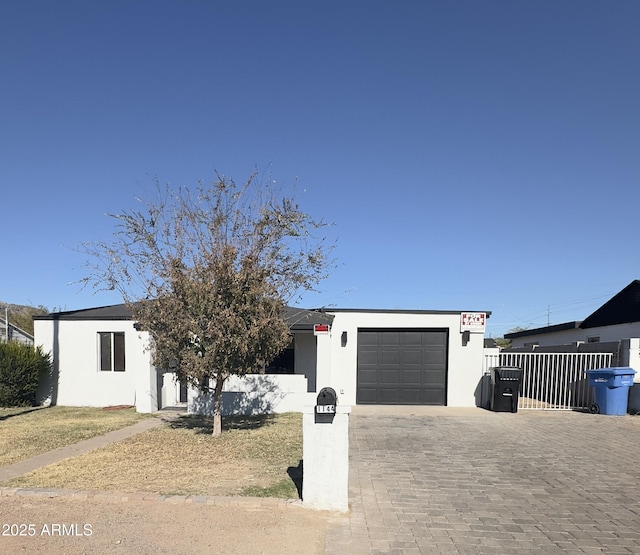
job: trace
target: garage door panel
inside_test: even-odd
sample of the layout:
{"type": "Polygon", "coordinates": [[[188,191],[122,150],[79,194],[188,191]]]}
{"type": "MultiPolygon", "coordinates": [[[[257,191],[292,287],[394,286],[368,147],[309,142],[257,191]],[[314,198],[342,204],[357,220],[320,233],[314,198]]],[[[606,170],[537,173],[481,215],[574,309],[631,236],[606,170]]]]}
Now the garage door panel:
{"type": "Polygon", "coordinates": [[[422,398],[421,392],[419,389],[411,388],[412,389],[403,388],[401,391],[400,397],[402,404],[406,404],[415,405],[422,404],[421,400],[422,398]]]}
{"type": "Polygon", "coordinates": [[[396,369],[383,369],[385,368],[379,370],[378,375],[378,381],[379,385],[397,385],[399,381],[399,371],[396,369]]]}
{"type": "Polygon", "coordinates": [[[427,405],[434,405],[438,406],[442,405],[441,399],[442,399],[444,395],[444,391],[440,388],[436,388],[430,389],[422,389],[421,392],[422,395],[420,404],[427,405]]]}
{"type": "Polygon", "coordinates": [[[406,365],[422,365],[423,359],[422,350],[403,350],[401,353],[401,364],[406,365]]]}
{"type": "Polygon", "coordinates": [[[423,332],[417,331],[405,331],[402,335],[402,344],[405,346],[423,346],[423,332]]]}
{"type": "Polygon", "coordinates": [[[360,383],[364,386],[371,385],[375,386],[378,382],[378,373],[376,369],[360,369],[358,373],[358,379],[360,383]]]}
{"type": "Polygon", "coordinates": [[[396,388],[383,388],[377,390],[377,400],[373,403],[382,404],[400,404],[399,399],[399,390],[396,388]]]}
{"type": "Polygon", "coordinates": [[[396,346],[400,345],[400,338],[401,332],[389,332],[382,335],[378,334],[378,346],[396,346]]]}
{"type": "Polygon", "coordinates": [[[420,386],[422,383],[422,373],[420,369],[411,370],[409,369],[403,369],[401,373],[401,385],[406,387],[407,386],[420,386]]]}
{"type": "Polygon", "coordinates": [[[378,364],[378,350],[361,350],[358,354],[359,363],[363,365],[374,365],[374,366],[378,364]]]}
{"type": "Polygon", "coordinates": [[[400,363],[401,352],[398,350],[390,350],[384,349],[379,352],[378,360],[380,365],[399,365],[400,363]]]}
{"type": "Polygon", "coordinates": [[[423,351],[422,358],[423,364],[428,365],[442,365],[445,363],[446,357],[445,353],[441,351],[423,351]]]}
{"type": "Polygon", "coordinates": [[[423,336],[423,346],[432,346],[445,347],[447,342],[447,334],[439,331],[437,332],[426,332],[423,336]]]}
{"type": "Polygon", "coordinates": [[[413,404],[446,405],[447,358],[448,332],[444,329],[430,330],[415,329],[411,330],[393,329],[367,330],[358,332],[358,366],[356,402],[362,404],[413,404]]]}
{"type": "Polygon", "coordinates": [[[358,391],[359,399],[362,404],[376,404],[378,397],[378,387],[361,387],[358,391]]]}
{"type": "Polygon", "coordinates": [[[361,347],[368,346],[372,346],[377,348],[378,345],[377,332],[369,332],[363,331],[358,333],[358,346],[361,347]]]}
{"type": "Polygon", "coordinates": [[[442,384],[445,378],[442,374],[431,373],[429,374],[423,375],[422,380],[422,384],[430,387],[437,386],[442,389],[442,384]]]}

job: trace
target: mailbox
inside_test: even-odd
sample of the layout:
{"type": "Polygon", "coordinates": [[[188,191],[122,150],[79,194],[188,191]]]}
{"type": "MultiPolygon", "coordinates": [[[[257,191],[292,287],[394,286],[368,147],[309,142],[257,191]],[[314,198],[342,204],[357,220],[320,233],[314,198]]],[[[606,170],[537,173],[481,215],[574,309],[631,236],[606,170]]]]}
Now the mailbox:
{"type": "Polygon", "coordinates": [[[317,397],[316,408],[316,413],[321,414],[335,414],[336,410],[337,401],[337,397],[336,393],[334,389],[329,387],[324,387],[319,393],[317,397]]]}
{"type": "Polygon", "coordinates": [[[316,422],[332,422],[336,412],[337,398],[335,390],[330,387],[325,387],[318,393],[315,410],[316,418],[316,422]]]}

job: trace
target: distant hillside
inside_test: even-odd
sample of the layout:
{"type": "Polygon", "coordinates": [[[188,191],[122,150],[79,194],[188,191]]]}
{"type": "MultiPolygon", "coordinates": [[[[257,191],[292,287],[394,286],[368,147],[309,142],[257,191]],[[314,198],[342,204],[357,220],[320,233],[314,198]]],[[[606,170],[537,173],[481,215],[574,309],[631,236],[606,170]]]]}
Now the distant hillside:
{"type": "Polygon", "coordinates": [[[11,304],[0,301],[0,317],[3,321],[5,317],[5,308],[8,308],[8,318],[10,323],[30,334],[33,335],[34,331],[33,320],[33,315],[39,315],[46,314],[50,311],[44,306],[37,307],[11,304]]]}

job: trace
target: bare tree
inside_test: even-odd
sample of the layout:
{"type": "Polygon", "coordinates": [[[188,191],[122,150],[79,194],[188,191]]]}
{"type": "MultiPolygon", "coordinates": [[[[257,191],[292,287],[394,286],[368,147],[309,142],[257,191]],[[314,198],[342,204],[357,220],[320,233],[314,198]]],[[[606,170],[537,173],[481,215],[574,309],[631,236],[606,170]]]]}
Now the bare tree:
{"type": "Polygon", "coordinates": [[[499,337],[501,338],[495,338],[495,342],[498,347],[502,349],[506,349],[511,347],[511,343],[512,344],[510,339],[506,339],[503,337],[499,337]]]}
{"type": "MultiPolygon", "coordinates": [[[[495,338],[496,343],[500,348],[504,349],[511,348],[512,344],[511,339],[503,338],[495,338]]],[[[507,334],[520,332],[529,329],[526,327],[522,327],[518,326],[507,331],[507,334]]]]}
{"type": "Polygon", "coordinates": [[[118,220],[112,241],[85,243],[82,250],[90,256],[89,271],[83,281],[97,288],[117,290],[131,310],[135,319],[153,338],[153,362],[158,367],[175,368],[180,380],[213,394],[213,436],[221,433],[221,392],[228,376],[262,371],[289,343],[289,329],[283,318],[283,308],[304,290],[311,290],[326,275],[330,262],[327,256],[331,249],[325,238],[317,235],[326,224],[301,211],[291,196],[282,196],[271,180],[264,184],[254,172],[242,186],[219,174],[211,184],[200,183],[196,189],[162,187],[156,183],[157,197],[151,202],[142,202],[143,209],[110,216],[118,220]]]}

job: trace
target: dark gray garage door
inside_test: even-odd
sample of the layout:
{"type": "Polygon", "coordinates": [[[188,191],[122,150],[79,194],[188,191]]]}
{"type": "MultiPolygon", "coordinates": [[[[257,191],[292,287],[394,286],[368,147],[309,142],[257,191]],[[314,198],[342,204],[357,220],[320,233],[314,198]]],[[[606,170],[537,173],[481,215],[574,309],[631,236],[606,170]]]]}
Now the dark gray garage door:
{"type": "Polygon", "coordinates": [[[356,402],[360,404],[391,404],[446,405],[447,357],[448,333],[446,329],[360,329],[358,333],[357,385],[356,402]]]}

